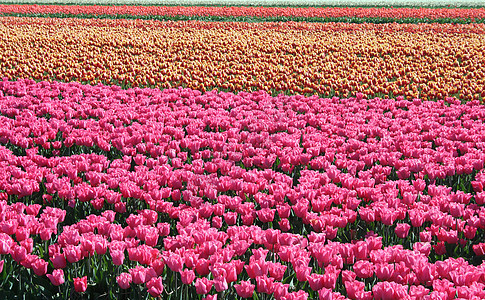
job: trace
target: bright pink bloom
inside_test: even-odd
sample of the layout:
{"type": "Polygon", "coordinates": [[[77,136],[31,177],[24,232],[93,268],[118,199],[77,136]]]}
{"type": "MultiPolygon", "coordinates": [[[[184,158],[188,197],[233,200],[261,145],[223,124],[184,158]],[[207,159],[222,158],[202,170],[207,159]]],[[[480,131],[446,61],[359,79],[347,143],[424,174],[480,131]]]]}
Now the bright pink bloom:
{"type": "Polygon", "coordinates": [[[317,291],[323,288],[324,287],[324,283],[323,280],[324,276],[323,274],[311,273],[307,278],[310,287],[313,291],[317,291]]]}
{"type": "Polygon", "coordinates": [[[287,266],[280,263],[269,263],[268,266],[269,273],[271,277],[275,278],[276,281],[282,281],[283,278],[286,270],[287,268],[287,266]]]}
{"type": "Polygon", "coordinates": [[[125,258],[124,251],[118,250],[110,250],[110,252],[112,259],[114,265],[123,265],[124,259],[125,258]]]}
{"type": "Polygon", "coordinates": [[[286,232],[290,230],[291,228],[291,226],[289,220],[285,218],[281,219],[278,223],[279,227],[280,227],[281,231],[286,232]]]}
{"type": "Polygon", "coordinates": [[[249,264],[244,266],[249,277],[253,279],[254,279],[258,276],[262,276],[267,274],[268,272],[268,265],[266,261],[262,260],[254,260],[256,261],[251,261],[249,264]]]}
{"type": "Polygon", "coordinates": [[[28,253],[27,254],[27,249],[23,247],[18,245],[14,245],[11,250],[11,255],[14,260],[18,263],[19,263],[25,259],[28,253]]]}
{"type": "Polygon", "coordinates": [[[195,274],[194,271],[189,269],[186,269],[180,272],[182,281],[185,284],[191,284],[195,278],[195,274]]]}
{"type": "Polygon", "coordinates": [[[79,261],[82,257],[81,245],[77,246],[68,245],[67,247],[63,249],[65,256],[68,262],[73,263],[79,261]]]}
{"type": "Polygon", "coordinates": [[[138,284],[142,284],[146,282],[147,280],[146,276],[147,272],[146,268],[138,265],[134,268],[129,270],[130,273],[132,277],[133,283],[138,284]]]}
{"type": "Polygon", "coordinates": [[[64,283],[65,281],[64,277],[64,273],[62,269],[56,269],[51,273],[53,274],[47,274],[47,276],[50,280],[53,285],[58,286],[64,283]]]}
{"type": "Polygon", "coordinates": [[[347,293],[348,297],[351,299],[361,299],[360,295],[365,292],[364,290],[365,284],[362,282],[355,280],[351,280],[353,281],[345,281],[344,283],[347,293]]]}
{"type": "Polygon", "coordinates": [[[66,262],[65,256],[62,254],[61,254],[57,253],[59,254],[54,254],[50,259],[52,263],[54,268],[60,269],[65,268],[67,263],[66,262]]]}
{"type": "Polygon", "coordinates": [[[81,293],[86,291],[87,287],[87,276],[86,276],[79,278],[75,278],[73,279],[74,283],[74,287],[76,292],[81,293]]]}
{"type": "Polygon", "coordinates": [[[256,279],[257,292],[260,293],[272,294],[274,290],[274,278],[265,276],[257,276],[256,279]]]}
{"type": "Polygon", "coordinates": [[[33,262],[32,267],[34,271],[34,273],[38,276],[42,276],[46,274],[47,272],[48,263],[42,259],[39,258],[33,262]]]}
{"type": "Polygon", "coordinates": [[[311,275],[312,267],[302,266],[299,267],[295,268],[296,276],[297,280],[303,282],[307,281],[307,276],[311,275]]]}
{"type": "Polygon", "coordinates": [[[319,296],[319,300],[331,300],[335,299],[331,289],[325,288],[323,288],[318,291],[319,296]]]}
{"type": "Polygon", "coordinates": [[[474,253],[478,256],[484,256],[485,254],[485,243],[480,243],[472,246],[474,253]]]}
{"type": "Polygon", "coordinates": [[[163,285],[162,278],[160,277],[154,277],[147,282],[147,286],[148,292],[151,296],[155,297],[159,297],[163,291],[163,285]]]}
{"type": "Polygon", "coordinates": [[[355,273],[358,277],[363,278],[363,279],[372,277],[374,273],[374,266],[371,262],[367,261],[360,260],[355,263],[353,267],[355,273]]]}
{"type": "Polygon", "coordinates": [[[132,277],[130,273],[129,273],[123,272],[125,273],[122,273],[118,276],[116,278],[118,285],[123,289],[127,289],[129,288],[132,281],[132,277]]]}
{"type": "Polygon", "coordinates": [[[398,237],[402,239],[406,238],[409,232],[410,226],[409,224],[405,223],[400,223],[396,225],[395,232],[398,237]]]}
{"type": "Polygon", "coordinates": [[[206,259],[199,259],[196,264],[196,270],[199,275],[204,276],[208,275],[210,272],[209,268],[210,264],[210,262],[206,259]]]}
{"type": "Polygon", "coordinates": [[[152,267],[155,271],[158,277],[159,276],[163,273],[163,272],[165,265],[163,259],[156,259],[152,261],[152,267]]]}
{"type": "Polygon", "coordinates": [[[184,263],[184,260],[180,255],[176,254],[169,254],[169,256],[165,259],[164,260],[166,264],[171,270],[175,272],[179,272],[182,271],[184,263]]]}
{"type": "Polygon", "coordinates": [[[202,278],[197,278],[195,283],[196,291],[197,294],[208,294],[210,291],[212,287],[213,283],[212,281],[204,277],[202,278]]]}
{"type": "Polygon", "coordinates": [[[252,283],[248,280],[249,281],[241,281],[240,284],[235,284],[234,287],[236,290],[236,292],[240,297],[245,298],[249,298],[253,296],[255,285],[251,284],[252,283]]]}
{"type": "Polygon", "coordinates": [[[216,228],[221,228],[222,226],[223,221],[221,217],[217,216],[215,216],[214,218],[213,216],[212,222],[212,226],[216,228]]]}
{"type": "Polygon", "coordinates": [[[220,292],[228,289],[228,283],[225,277],[221,275],[222,276],[218,276],[214,279],[213,280],[213,284],[217,292],[220,292]]]}

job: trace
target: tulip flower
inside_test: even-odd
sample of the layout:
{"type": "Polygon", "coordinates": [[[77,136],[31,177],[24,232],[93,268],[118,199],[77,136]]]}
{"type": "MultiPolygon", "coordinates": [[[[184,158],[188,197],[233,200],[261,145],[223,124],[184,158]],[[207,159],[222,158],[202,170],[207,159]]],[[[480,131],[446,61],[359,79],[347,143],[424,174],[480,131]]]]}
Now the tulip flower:
{"type": "Polygon", "coordinates": [[[132,276],[129,274],[131,273],[121,273],[120,275],[116,277],[117,282],[119,286],[123,289],[128,289],[130,286],[131,281],[132,283],[132,276]]]}
{"type": "Polygon", "coordinates": [[[213,283],[212,281],[204,277],[202,278],[197,278],[195,282],[195,285],[197,294],[208,294],[210,291],[212,287],[213,283]]]}
{"type": "Polygon", "coordinates": [[[146,285],[147,285],[148,292],[151,296],[155,297],[159,297],[163,291],[163,287],[162,278],[160,277],[155,277],[149,280],[146,285]]]}
{"type": "Polygon", "coordinates": [[[33,262],[32,267],[32,268],[34,272],[37,276],[42,276],[46,274],[47,272],[47,270],[48,262],[47,262],[42,259],[39,258],[33,262]]]}
{"type": "Polygon", "coordinates": [[[398,237],[404,239],[402,238],[406,238],[409,232],[410,226],[409,224],[405,223],[400,223],[396,225],[395,232],[398,237]]]}
{"type": "Polygon", "coordinates": [[[193,270],[185,269],[184,270],[180,272],[183,284],[191,284],[194,280],[195,278],[195,274],[193,270]]]}
{"type": "Polygon", "coordinates": [[[87,276],[85,276],[81,278],[74,278],[74,287],[76,292],[81,293],[86,291],[87,287],[87,276]]]}
{"type": "Polygon", "coordinates": [[[50,280],[53,285],[58,286],[64,283],[65,282],[64,277],[64,273],[62,269],[56,269],[51,273],[53,274],[47,274],[47,276],[50,280]]]}
{"type": "Polygon", "coordinates": [[[249,281],[242,281],[238,284],[235,284],[234,287],[236,290],[237,295],[243,298],[249,298],[253,296],[255,285],[251,284],[251,282],[249,281]]]}

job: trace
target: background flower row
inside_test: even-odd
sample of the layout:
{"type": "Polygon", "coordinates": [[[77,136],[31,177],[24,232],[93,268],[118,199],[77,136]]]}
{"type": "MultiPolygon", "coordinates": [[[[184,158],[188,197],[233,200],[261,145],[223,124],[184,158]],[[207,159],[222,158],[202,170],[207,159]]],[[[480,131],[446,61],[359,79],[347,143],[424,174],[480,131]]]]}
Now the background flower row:
{"type": "Polygon", "coordinates": [[[360,24],[328,23],[324,24],[296,23],[256,23],[168,22],[133,20],[100,20],[21,18],[1,18],[0,25],[3,34],[0,38],[0,75],[10,79],[23,78],[47,80],[76,81],[86,83],[118,84],[124,87],[147,86],[164,88],[181,86],[204,91],[214,89],[236,92],[243,91],[265,90],[275,95],[279,93],[346,97],[360,92],[369,97],[391,97],[403,96],[408,99],[438,100],[452,95],[463,101],[484,99],[485,94],[483,40],[484,25],[478,24],[461,25],[443,24],[360,24]]]}

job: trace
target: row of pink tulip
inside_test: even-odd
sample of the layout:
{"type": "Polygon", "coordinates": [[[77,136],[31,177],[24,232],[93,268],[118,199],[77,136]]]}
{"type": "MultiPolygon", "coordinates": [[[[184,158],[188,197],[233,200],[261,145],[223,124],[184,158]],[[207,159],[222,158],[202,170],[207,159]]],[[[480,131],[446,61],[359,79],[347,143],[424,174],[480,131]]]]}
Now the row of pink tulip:
{"type": "MultiPolygon", "coordinates": [[[[383,100],[380,107],[366,99],[325,99],[294,97],[272,98],[265,94],[204,94],[187,90],[119,90],[115,87],[85,87],[75,84],[28,84],[21,82],[4,82],[4,91],[17,97],[5,97],[7,114],[15,116],[13,101],[33,101],[20,106],[31,106],[32,110],[22,110],[21,116],[2,119],[4,141],[27,147],[26,162],[8,165],[17,180],[2,183],[8,194],[27,196],[39,191],[39,183],[45,178],[46,201],[56,194],[74,205],[75,201],[89,201],[99,210],[106,204],[114,204],[118,212],[126,211],[124,199],[131,197],[145,201],[154,208],[161,199],[182,200],[198,208],[206,198],[219,202],[216,206],[204,204],[200,209],[206,217],[215,216],[214,225],[222,224],[222,216],[227,224],[234,225],[240,215],[244,224],[249,225],[257,218],[264,223],[279,220],[280,229],[291,230],[288,218],[291,211],[318,231],[340,228],[354,222],[361,202],[370,203],[359,210],[359,217],[366,222],[378,221],[390,226],[409,216],[412,227],[421,227],[426,221],[434,224],[428,230],[441,241],[456,243],[460,232],[464,232],[467,239],[473,239],[478,228],[483,229],[483,192],[480,188],[483,176],[474,181],[476,195],[431,184],[447,176],[469,174],[482,169],[485,156],[481,149],[482,137],[477,136],[483,126],[479,118],[483,111],[475,104],[447,106],[441,103],[383,100]],[[34,145],[56,144],[54,152],[75,145],[89,147],[96,145],[107,150],[117,148],[128,155],[111,162],[102,154],[44,157],[34,145]],[[282,112],[274,108],[270,110],[271,105],[293,108],[285,112],[287,127],[285,133],[248,128],[252,126],[278,126],[276,120],[262,121],[282,112]],[[343,119],[337,115],[317,114],[317,104],[358,113],[343,119]],[[296,166],[306,166],[314,170],[302,170],[299,185],[292,189],[291,173],[296,166]],[[160,121],[166,124],[155,137],[148,134],[160,126],[160,121]],[[29,95],[39,96],[39,88],[50,97],[37,100],[29,95]],[[238,108],[250,106],[251,111],[241,111],[243,119],[239,119],[238,108]],[[414,120],[403,127],[394,127],[413,116],[414,120]],[[84,101],[74,101],[74,94],[85,94],[84,101]],[[394,113],[385,118],[379,117],[384,109],[394,113]],[[222,124],[235,127],[217,133],[222,124]],[[459,121],[446,121],[458,114],[463,115],[459,121]],[[194,111],[183,102],[199,104],[194,111]],[[399,181],[388,180],[394,170],[399,181]],[[314,131],[327,125],[326,134],[314,131]],[[18,170],[29,164],[29,173],[18,170]],[[255,203],[243,203],[248,195],[255,203]],[[158,115],[159,111],[166,111],[162,121],[158,115]],[[144,109],[154,101],[154,110],[144,109]],[[54,117],[65,110],[69,115],[54,117]],[[230,191],[237,193],[231,196],[225,195],[230,191]],[[409,184],[411,174],[416,179],[409,184]],[[60,134],[64,139],[54,141],[60,134]],[[204,116],[209,111],[214,117],[204,116]],[[49,119],[37,116],[50,115],[49,119]],[[360,123],[359,133],[354,132],[360,123]],[[90,134],[94,138],[86,142],[90,134]]],[[[178,208],[159,202],[157,209],[178,215],[178,208]]],[[[404,238],[406,225],[399,225],[404,238]]]]}
{"type": "MultiPolygon", "coordinates": [[[[111,265],[129,267],[116,278],[121,289],[141,284],[155,297],[163,292],[162,274],[173,273],[202,295],[234,288],[240,297],[249,297],[254,292],[271,294],[278,299],[304,299],[314,290],[322,299],[343,296],[338,291],[353,299],[383,298],[391,292],[393,299],[407,297],[422,299],[443,294],[482,298],[485,276],[481,258],[485,251],[485,243],[479,241],[485,230],[484,187],[485,182],[483,142],[485,109],[475,101],[463,105],[453,99],[437,102],[408,101],[401,99],[366,99],[361,95],[349,99],[285,96],[272,97],[263,92],[233,94],[210,92],[204,94],[188,89],[122,89],[115,87],[19,80],[0,82],[0,197],[0,205],[0,227],[5,254],[10,254],[13,260],[42,276],[47,273],[53,284],[63,284],[71,265],[109,254],[111,265]],[[65,213],[80,210],[91,215],[57,231],[65,213]],[[284,279],[293,276],[300,282],[308,282],[310,289],[298,292],[292,290],[284,279]],[[41,255],[42,241],[51,242],[45,255],[41,255]],[[369,287],[369,279],[378,281],[369,287]],[[458,253],[465,258],[451,258],[458,253]]],[[[92,278],[78,276],[73,283],[77,291],[83,292],[92,278]]]]}
{"type": "MultiPolygon", "coordinates": [[[[31,268],[37,276],[47,276],[55,286],[65,282],[63,269],[72,264],[96,255],[107,255],[108,249],[113,266],[126,264],[124,253],[128,253],[128,261],[137,263],[129,271],[118,274],[117,281],[121,288],[129,288],[131,284],[146,284],[149,294],[159,296],[163,290],[162,274],[166,265],[172,272],[180,274],[183,283],[189,285],[194,284],[198,294],[209,294],[213,286],[218,293],[227,289],[229,284],[237,282],[243,270],[249,279],[234,285],[238,295],[245,297],[252,296],[255,286],[258,293],[273,294],[276,299],[289,299],[289,285],[281,283],[289,266],[300,282],[308,282],[311,289],[323,295],[336,288],[339,275],[350,299],[366,299],[377,298],[402,299],[409,296],[420,299],[429,294],[431,285],[435,295],[445,294],[445,299],[457,293],[461,297],[484,297],[485,277],[485,265],[474,267],[462,259],[448,259],[431,264],[428,259],[432,248],[429,242],[415,242],[411,251],[399,245],[383,248],[382,238],[371,233],[363,240],[344,243],[327,241],[325,234],[312,233],[307,237],[271,229],[263,230],[256,226],[230,226],[226,233],[215,229],[203,217],[185,225],[177,224],[178,236],[169,236],[170,225],[158,222],[158,214],[150,209],[128,216],[126,228],[115,223],[115,211],[104,211],[101,216],[92,215],[70,226],[64,226],[55,243],[48,246],[48,255],[52,270],[48,275],[48,262],[34,253],[33,236],[38,234],[39,224],[47,224],[57,230],[57,222],[62,223],[66,211],[48,207],[38,217],[40,205],[26,206],[19,202],[9,206],[2,200],[0,204],[5,217],[1,225],[1,254],[9,254],[18,263],[27,268],[31,268]],[[364,291],[364,280],[374,277],[380,281],[369,291],[364,291]],[[155,247],[161,237],[166,250],[160,251],[155,247]],[[247,254],[249,247],[251,255],[248,263],[239,259],[247,254]],[[347,265],[353,266],[351,270],[343,267],[347,265]],[[273,258],[267,259],[270,252],[273,258]],[[10,225],[19,223],[16,227],[10,225]]],[[[76,277],[73,282],[77,292],[85,292],[87,277],[76,277]]],[[[304,293],[292,292],[296,298],[299,293],[304,297],[304,293]]],[[[40,233],[41,239],[48,240],[40,233]]]]}

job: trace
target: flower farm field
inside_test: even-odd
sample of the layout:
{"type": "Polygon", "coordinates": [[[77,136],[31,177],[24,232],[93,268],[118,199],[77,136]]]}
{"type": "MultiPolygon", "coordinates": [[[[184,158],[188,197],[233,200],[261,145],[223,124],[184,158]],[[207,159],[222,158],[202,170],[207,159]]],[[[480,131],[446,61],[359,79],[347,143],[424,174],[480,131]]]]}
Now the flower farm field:
{"type": "Polygon", "coordinates": [[[0,299],[328,299],[485,299],[485,56],[484,9],[283,8],[231,7],[222,9],[202,7],[46,6],[0,5],[0,189],[0,299]],[[307,18],[309,22],[234,21],[244,17],[261,18],[307,18]],[[232,22],[208,22],[206,17],[218,17],[232,22]],[[194,18],[175,22],[174,17],[194,18]]]}

